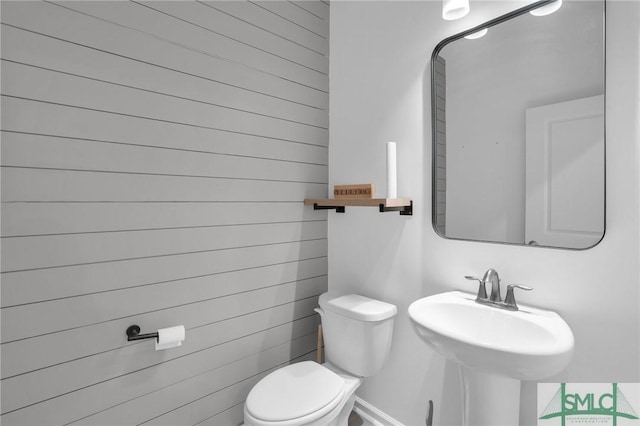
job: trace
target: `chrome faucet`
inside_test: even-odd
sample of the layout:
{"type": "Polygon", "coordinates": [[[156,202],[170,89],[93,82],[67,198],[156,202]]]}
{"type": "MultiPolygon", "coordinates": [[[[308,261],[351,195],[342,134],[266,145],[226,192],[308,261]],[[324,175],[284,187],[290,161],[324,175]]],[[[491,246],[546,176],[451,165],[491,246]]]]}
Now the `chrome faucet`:
{"type": "Polygon", "coordinates": [[[488,269],[484,275],[482,279],[485,285],[490,282],[491,286],[491,291],[490,295],[489,300],[493,302],[500,302],[502,301],[500,289],[500,279],[498,273],[493,269],[488,269]]]}
{"type": "Polygon", "coordinates": [[[482,279],[471,276],[465,276],[466,279],[471,280],[478,281],[479,285],[476,302],[504,309],[517,311],[519,309],[516,303],[514,295],[514,288],[517,288],[525,290],[532,290],[532,288],[527,286],[515,284],[511,284],[507,286],[507,293],[504,302],[502,301],[500,287],[500,279],[496,270],[490,268],[484,275],[482,279]],[[487,297],[486,288],[486,284],[491,284],[491,293],[489,297],[487,297]]]}

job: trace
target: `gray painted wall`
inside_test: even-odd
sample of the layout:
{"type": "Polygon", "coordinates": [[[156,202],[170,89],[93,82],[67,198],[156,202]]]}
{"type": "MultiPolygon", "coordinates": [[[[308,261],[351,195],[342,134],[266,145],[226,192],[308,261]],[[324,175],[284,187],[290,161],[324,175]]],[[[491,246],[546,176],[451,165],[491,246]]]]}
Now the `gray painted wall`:
{"type": "Polygon", "coordinates": [[[271,370],[290,361],[314,357],[318,319],[313,311],[319,294],[327,289],[327,215],[302,206],[303,198],[327,196],[329,6],[323,2],[2,2],[2,383],[2,423],[7,425],[36,424],[240,424],[244,398],[253,384],[271,370]],[[146,332],[183,323],[187,338],[182,347],[156,352],[152,341],[126,342],[125,329],[135,322],[146,332]]]}
{"type": "MultiPolygon", "coordinates": [[[[372,176],[375,171],[383,180],[384,168],[375,169],[376,164],[384,165],[384,144],[372,150],[371,141],[396,140],[398,153],[398,192],[414,200],[414,216],[385,215],[368,209],[351,209],[344,215],[329,215],[329,290],[338,294],[355,292],[395,304],[398,308],[391,352],[382,372],[365,379],[357,396],[405,425],[424,425],[429,400],[434,400],[434,425],[462,425],[462,393],[457,366],[424,344],[415,332],[406,313],[409,305],[419,298],[457,289],[473,295],[477,288],[463,276],[481,274],[493,266],[505,283],[514,282],[530,285],[535,290],[517,295],[518,303],[557,311],[573,330],[576,344],[572,362],[563,373],[544,381],[579,383],[640,383],[640,139],[640,1],[607,1],[606,25],[607,131],[606,158],[606,235],[598,245],[587,250],[537,248],[444,239],[434,232],[431,220],[431,194],[432,182],[430,54],[440,40],[524,5],[520,1],[472,1],[471,12],[463,19],[448,22],[441,18],[441,2],[421,1],[338,1],[331,4],[331,120],[330,183],[349,181],[352,176],[372,176]]],[[[522,383],[520,426],[537,425],[536,382],[522,383]]]]}

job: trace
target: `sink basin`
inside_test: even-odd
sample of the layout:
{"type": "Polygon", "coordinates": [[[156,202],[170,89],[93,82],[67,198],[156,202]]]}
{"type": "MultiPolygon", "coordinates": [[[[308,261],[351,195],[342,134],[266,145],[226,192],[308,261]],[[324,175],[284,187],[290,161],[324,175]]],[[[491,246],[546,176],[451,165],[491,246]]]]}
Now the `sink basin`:
{"type": "Polygon", "coordinates": [[[573,333],[564,320],[555,312],[519,305],[520,311],[509,311],[481,304],[475,302],[475,295],[457,291],[453,291],[419,299],[409,306],[408,312],[417,333],[426,343],[442,355],[468,368],[521,380],[538,380],[557,374],[567,366],[572,356],[574,345],[573,333]]]}

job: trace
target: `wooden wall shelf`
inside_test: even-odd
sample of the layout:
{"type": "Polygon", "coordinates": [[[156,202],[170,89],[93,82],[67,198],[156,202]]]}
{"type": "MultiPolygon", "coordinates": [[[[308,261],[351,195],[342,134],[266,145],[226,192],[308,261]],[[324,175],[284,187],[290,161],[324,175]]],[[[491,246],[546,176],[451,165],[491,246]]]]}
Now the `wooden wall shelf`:
{"type": "Polygon", "coordinates": [[[344,213],[347,206],[378,207],[380,212],[398,211],[402,215],[413,215],[413,203],[411,199],[405,198],[377,198],[369,199],[357,198],[349,199],[304,199],[304,205],[313,205],[315,210],[335,209],[339,213],[344,213]]]}

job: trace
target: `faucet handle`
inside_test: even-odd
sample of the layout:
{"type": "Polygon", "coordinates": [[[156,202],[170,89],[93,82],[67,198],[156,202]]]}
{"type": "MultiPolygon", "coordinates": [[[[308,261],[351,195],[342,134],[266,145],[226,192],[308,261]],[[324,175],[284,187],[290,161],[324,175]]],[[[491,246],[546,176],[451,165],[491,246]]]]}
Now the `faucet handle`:
{"type": "Polygon", "coordinates": [[[484,280],[480,278],[471,276],[465,276],[465,279],[470,280],[478,281],[479,285],[477,295],[477,299],[487,299],[487,296],[485,284],[484,280]]]}
{"type": "Polygon", "coordinates": [[[518,310],[514,295],[514,288],[517,288],[528,291],[533,290],[533,288],[528,286],[516,284],[511,284],[507,286],[507,293],[505,299],[505,304],[509,306],[512,310],[518,310]]]}

